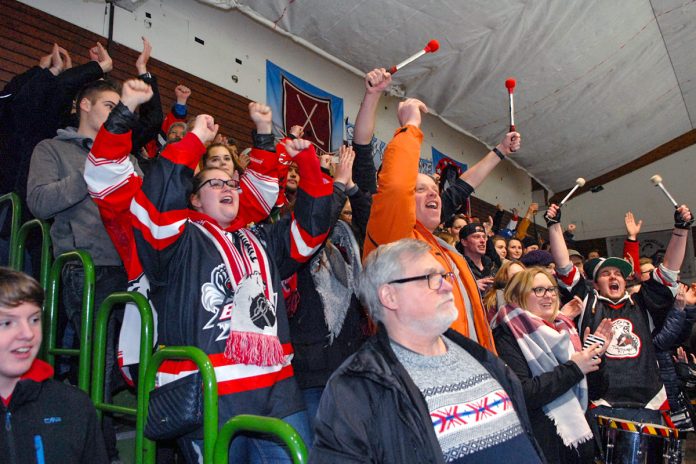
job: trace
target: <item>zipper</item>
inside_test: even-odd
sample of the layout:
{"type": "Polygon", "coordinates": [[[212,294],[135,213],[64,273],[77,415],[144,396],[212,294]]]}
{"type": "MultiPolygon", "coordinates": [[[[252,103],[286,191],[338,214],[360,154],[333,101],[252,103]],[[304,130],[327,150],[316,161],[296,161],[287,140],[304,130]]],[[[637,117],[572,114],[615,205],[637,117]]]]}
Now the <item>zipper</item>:
{"type": "Polygon", "coordinates": [[[10,459],[10,463],[18,463],[17,458],[12,428],[11,419],[11,412],[7,411],[5,414],[5,429],[7,434],[8,452],[10,459]]]}

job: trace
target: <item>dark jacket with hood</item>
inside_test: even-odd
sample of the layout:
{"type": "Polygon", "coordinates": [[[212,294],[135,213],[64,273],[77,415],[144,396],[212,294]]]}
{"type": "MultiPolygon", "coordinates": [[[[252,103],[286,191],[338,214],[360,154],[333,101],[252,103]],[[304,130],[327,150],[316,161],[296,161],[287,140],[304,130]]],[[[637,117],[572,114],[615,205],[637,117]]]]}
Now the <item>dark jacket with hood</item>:
{"type": "Polygon", "coordinates": [[[0,405],[4,426],[0,427],[0,462],[10,464],[58,464],[99,464],[108,462],[107,456],[95,409],[87,395],[77,388],[52,380],[53,369],[43,361],[35,360],[30,369],[17,384],[7,404],[3,401],[0,405]],[[40,454],[45,459],[40,460],[40,454]]]}

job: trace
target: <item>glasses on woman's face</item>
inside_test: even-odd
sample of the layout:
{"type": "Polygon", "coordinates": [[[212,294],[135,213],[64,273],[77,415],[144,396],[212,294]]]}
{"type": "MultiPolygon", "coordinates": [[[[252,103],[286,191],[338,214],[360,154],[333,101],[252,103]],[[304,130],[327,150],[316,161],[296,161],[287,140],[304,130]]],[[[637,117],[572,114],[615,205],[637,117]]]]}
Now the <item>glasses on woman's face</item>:
{"type": "Polygon", "coordinates": [[[231,179],[227,180],[212,178],[214,179],[209,179],[200,184],[196,190],[193,193],[197,192],[207,184],[209,184],[212,189],[218,190],[222,189],[225,184],[230,188],[234,189],[238,189],[240,184],[238,179],[231,179]]]}
{"type": "Polygon", "coordinates": [[[545,296],[547,293],[552,296],[556,295],[558,291],[558,287],[556,286],[552,286],[550,287],[535,287],[531,289],[531,290],[535,296],[540,298],[545,296]]]}
{"type": "Polygon", "coordinates": [[[445,280],[450,281],[448,282],[453,283],[454,273],[450,272],[444,273],[434,273],[399,279],[393,280],[387,283],[390,284],[398,284],[421,280],[427,280],[428,286],[431,290],[440,290],[445,280]]]}

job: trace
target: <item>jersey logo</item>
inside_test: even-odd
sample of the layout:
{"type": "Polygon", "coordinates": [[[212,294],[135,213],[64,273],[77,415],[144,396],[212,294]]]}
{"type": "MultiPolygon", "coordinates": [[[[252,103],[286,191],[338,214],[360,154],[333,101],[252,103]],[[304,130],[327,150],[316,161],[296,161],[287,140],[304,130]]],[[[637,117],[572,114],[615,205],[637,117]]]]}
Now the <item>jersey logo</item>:
{"type": "Polygon", "coordinates": [[[612,321],[613,336],[606,353],[607,357],[616,359],[627,358],[635,358],[640,354],[641,348],[641,338],[633,332],[633,323],[627,319],[620,318],[612,321]]]}

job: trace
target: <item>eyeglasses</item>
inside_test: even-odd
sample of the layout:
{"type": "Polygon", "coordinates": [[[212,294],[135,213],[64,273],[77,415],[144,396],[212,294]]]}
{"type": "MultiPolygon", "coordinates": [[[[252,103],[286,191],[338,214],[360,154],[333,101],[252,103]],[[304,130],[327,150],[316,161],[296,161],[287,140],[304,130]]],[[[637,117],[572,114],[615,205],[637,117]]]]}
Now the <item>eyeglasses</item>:
{"type": "Polygon", "coordinates": [[[536,287],[531,289],[531,290],[537,298],[538,297],[544,297],[547,293],[550,295],[554,296],[556,295],[558,291],[558,287],[557,286],[554,286],[550,287],[536,287]]]}
{"type": "Polygon", "coordinates": [[[448,272],[444,273],[434,273],[399,279],[393,280],[387,283],[390,284],[398,284],[421,280],[427,280],[428,286],[431,290],[440,290],[445,280],[450,281],[448,282],[453,283],[454,276],[454,272],[448,272]]]}
{"type": "Polygon", "coordinates": [[[206,184],[210,184],[211,188],[216,190],[220,190],[225,185],[233,189],[238,189],[240,184],[238,180],[234,179],[225,180],[221,179],[217,179],[213,178],[206,181],[200,184],[193,192],[194,194],[203,188],[206,184]]]}

